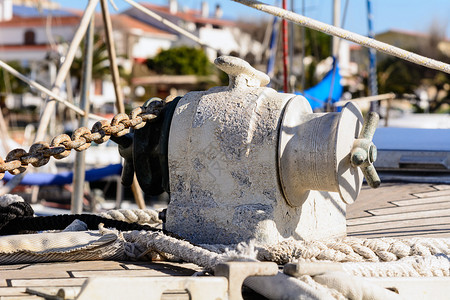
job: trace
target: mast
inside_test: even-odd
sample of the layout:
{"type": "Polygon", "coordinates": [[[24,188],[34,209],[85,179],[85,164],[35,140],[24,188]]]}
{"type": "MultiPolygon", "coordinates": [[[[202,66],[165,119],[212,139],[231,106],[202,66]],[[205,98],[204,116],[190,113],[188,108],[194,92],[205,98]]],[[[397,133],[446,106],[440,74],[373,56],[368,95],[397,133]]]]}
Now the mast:
{"type": "MultiPolygon", "coordinates": [[[[332,110],[332,98],[334,85],[336,74],[336,70],[338,62],[340,44],[340,40],[337,36],[333,36],[332,41],[333,70],[332,68],[333,72],[331,84],[329,94],[329,96],[325,105],[325,111],[327,112],[331,112],[332,110]]],[[[338,27],[340,27],[340,21],[341,1],[339,0],[334,0],[333,3],[333,26],[338,27]]]]}
{"type": "MultiPolygon", "coordinates": [[[[369,48],[369,63],[370,61],[369,70],[369,76],[368,80],[369,86],[369,96],[373,96],[378,94],[377,78],[376,65],[376,50],[372,48],[369,48]]],[[[367,0],[368,27],[368,38],[374,38],[373,22],[373,18],[371,0],[367,0]]],[[[372,101],[370,107],[370,111],[379,112],[379,101],[372,101]]]]}
{"type": "MultiPolygon", "coordinates": [[[[340,27],[340,17],[341,5],[341,1],[339,0],[334,0],[333,3],[333,26],[338,27],[340,27]]],[[[337,36],[333,36],[332,41],[332,54],[334,58],[337,58],[339,53],[339,39],[337,36]]]]}
{"type": "MultiPolygon", "coordinates": [[[[283,18],[282,23],[282,32],[283,52],[283,90],[286,94],[288,91],[288,37],[287,20],[283,18]]],[[[287,10],[287,1],[283,0],[282,5],[283,9],[287,10]]]]}

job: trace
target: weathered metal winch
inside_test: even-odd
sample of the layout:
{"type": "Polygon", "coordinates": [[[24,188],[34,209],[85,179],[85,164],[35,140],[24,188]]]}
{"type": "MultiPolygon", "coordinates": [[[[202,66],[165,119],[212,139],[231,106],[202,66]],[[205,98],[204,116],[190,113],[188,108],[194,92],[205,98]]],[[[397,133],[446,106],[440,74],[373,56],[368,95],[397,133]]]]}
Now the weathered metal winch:
{"type": "MultiPolygon", "coordinates": [[[[213,87],[209,91],[191,92],[166,104],[156,121],[136,130],[121,142],[120,151],[127,161],[123,181],[129,184],[134,169],[140,184],[146,193],[155,195],[167,190],[170,195],[165,224],[166,229],[195,243],[232,244],[253,239],[260,243],[269,244],[288,238],[311,240],[343,236],[346,232],[346,204],[352,203],[359,194],[364,174],[371,187],[377,187],[380,182],[372,163],[376,158],[376,149],[371,141],[377,122],[377,114],[372,114],[363,129],[363,118],[359,109],[352,103],[347,104],[340,113],[313,113],[305,97],[292,94],[279,93],[265,86],[269,83],[269,77],[239,58],[223,56],[216,59],[215,64],[229,75],[229,87],[213,87]]],[[[158,100],[152,99],[145,105],[161,105],[158,100]]]]}

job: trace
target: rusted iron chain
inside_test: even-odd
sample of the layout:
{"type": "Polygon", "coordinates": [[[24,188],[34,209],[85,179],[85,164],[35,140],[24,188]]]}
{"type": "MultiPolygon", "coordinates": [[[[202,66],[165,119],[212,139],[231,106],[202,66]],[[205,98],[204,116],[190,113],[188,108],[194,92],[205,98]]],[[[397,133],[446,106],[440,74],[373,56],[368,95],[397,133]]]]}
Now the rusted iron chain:
{"type": "Polygon", "coordinates": [[[4,177],[6,170],[13,175],[17,175],[24,172],[29,164],[38,167],[46,165],[52,156],[56,159],[61,159],[66,157],[70,154],[72,149],[79,151],[83,151],[90,147],[92,142],[99,144],[106,142],[112,136],[122,136],[128,133],[130,128],[139,129],[145,126],[147,122],[150,122],[158,116],[163,107],[163,102],[153,102],[147,107],[136,107],[129,115],[122,113],[115,115],[110,123],[106,120],[102,120],[95,123],[90,131],[87,127],[82,127],[75,130],[71,137],[65,133],[54,137],[51,143],[43,142],[37,142],[33,144],[27,153],[24,149],[15,149],[10,151],[6,156],[5,161],[0,156],[0,181],[4,177]]]}

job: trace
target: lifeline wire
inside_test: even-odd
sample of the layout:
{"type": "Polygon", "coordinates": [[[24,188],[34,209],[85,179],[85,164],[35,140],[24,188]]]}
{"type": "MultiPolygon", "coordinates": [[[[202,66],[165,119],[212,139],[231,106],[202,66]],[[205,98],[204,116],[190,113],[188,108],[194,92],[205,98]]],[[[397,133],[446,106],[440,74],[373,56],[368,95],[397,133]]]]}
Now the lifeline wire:
{"type": "Polygon", "coordinates": [[[385,53],[419,65],[434,69],[450,74],[450,65],[424,56],[419,55],[385,43],[340,28],[288,11],[278,7],[269,5],[255,0],[232,0],[234,1],[259,10],[290,21],[317,31],[351,41],[368,48],[372,48],[385,53]]]}

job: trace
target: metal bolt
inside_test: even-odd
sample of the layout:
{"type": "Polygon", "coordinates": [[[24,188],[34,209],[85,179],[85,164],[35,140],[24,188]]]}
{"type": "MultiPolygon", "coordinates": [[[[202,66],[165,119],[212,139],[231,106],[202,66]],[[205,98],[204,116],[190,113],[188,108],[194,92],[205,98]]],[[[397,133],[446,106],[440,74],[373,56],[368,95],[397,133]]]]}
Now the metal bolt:
{"type": "Polygon", "coordinates": [[[374,162],[377,158],[377,149],[372,140],[374,134],[378,123],[379,117],[377,113],[371,112],[368,117],[364,124],[359,138],[354,141],[353,148],[351,152],[351,162],[354,167],[360,167],[368,184],[373,188],[377,188],[381,182],[379,177],[373,165],[374,162]]]}

